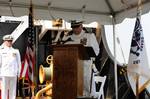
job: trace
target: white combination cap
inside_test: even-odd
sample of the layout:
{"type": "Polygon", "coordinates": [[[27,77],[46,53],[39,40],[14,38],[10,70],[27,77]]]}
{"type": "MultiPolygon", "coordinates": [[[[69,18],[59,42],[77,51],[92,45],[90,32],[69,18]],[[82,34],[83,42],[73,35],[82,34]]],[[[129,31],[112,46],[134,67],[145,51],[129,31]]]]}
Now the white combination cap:
{"type": "Polygon", "coordinates": [[[84,21],[71,20],[71,28],[74,28],[78,27],[82,24],[83,24],[84,21]]]}
{"type": "Polygon", "coordinates": [[[4,42],[6,40],[13,40],[13,36],[9,35],[4,35],[3,38],[4,42]]]}

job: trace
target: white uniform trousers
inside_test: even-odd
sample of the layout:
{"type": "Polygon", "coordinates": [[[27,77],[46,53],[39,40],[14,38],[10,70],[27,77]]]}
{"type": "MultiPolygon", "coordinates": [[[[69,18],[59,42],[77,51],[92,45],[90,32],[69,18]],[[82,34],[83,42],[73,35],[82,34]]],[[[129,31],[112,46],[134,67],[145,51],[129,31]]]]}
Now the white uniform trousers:
{"type": "Polygon", "coordinates": [[[85,60],[84,63],[84,69],[83,67],[84,71],[84,83],[83,96],[89,97],[90,96],[90,92],[91,80],[92,66],[91,68],[92,64],[92,61],[90,60],[85,60]]]}
{"type": "Polygon", "coordinates": [[[16,99],[16,87],[17,81],[17,77],[13,76],[15,77],[12,76],[12,77],[3,76],[2,79],[2,99],[8,99],[9,96],[9,99],[16,99]]]}

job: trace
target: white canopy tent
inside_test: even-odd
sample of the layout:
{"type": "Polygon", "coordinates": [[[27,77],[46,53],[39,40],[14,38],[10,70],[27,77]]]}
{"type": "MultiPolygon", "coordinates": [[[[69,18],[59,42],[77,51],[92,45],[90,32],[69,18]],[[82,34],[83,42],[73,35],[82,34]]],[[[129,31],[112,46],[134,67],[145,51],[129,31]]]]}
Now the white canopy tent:
{"type": "MultiPolygon", "coordinates": [[[[128,17],[132,17],[136,16],[136,8],[138,0],[32,0],[33,5],[34,17],[36,19],[41,19],[50,20],[54,18],[61,18],[66,20],[67,21],[75,19],[79,20],[83,20],[88,23],[89,22],[97,21],[98,22],[101,24],[112,24],[112,21],[110,16],[115,16],[117,24],[118,23],[120,23],[124,18],[128,17]]],[[[14,16],[18,17],[19,16],[28,15],[28,14],[30,3],[31,0],[0,0],[0,8],[1,16],[14,16]]],[[[150,7],[150,0],[142,0],[143,7],[143,11],[141,12],[145,13],[149,11],[150,7]]]]}

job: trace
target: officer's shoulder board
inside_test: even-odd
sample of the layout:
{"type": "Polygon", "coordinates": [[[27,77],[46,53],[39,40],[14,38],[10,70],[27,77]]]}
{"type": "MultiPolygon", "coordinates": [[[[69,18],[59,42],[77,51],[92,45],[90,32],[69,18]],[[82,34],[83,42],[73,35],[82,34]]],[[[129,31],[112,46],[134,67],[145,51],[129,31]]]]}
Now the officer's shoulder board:
{"type": "Polygon", "coordinates": [[[16,48],[14,48],[14,51],[20,51],[16,48]]]}
{"type": "Polygon", "coordinates": [[[13,48],[15,50],[19,50],[17,48],[13,48]]]}

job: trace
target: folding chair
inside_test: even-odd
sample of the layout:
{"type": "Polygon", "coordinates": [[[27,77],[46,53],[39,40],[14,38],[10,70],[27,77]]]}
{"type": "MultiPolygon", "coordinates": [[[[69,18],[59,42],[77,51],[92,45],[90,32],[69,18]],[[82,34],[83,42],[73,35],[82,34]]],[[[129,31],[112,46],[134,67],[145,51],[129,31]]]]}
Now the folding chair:
{"type": "Polygon", "coordinates": [[[95,91],[95,93],[98,98],[99,99],[101,99],[101,97],[102,95],[102,99],[105,99],[104,98],[104,86],[106,78],[106,76],[101,77],[103,76],[94,76],[93,80],[94,78],[95,91]],[[99,90],[96,90],[97,89],[99,90]]]}

